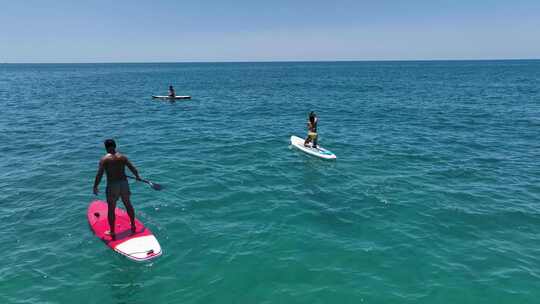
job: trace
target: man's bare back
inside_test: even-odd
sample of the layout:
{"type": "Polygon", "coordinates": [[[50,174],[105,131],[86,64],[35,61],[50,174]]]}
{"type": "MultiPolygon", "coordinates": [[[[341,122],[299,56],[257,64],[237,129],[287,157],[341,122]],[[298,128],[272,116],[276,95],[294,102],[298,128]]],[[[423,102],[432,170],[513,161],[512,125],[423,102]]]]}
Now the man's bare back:
{"type": "Polygon", "coordinates": [[[94,194],[98,195],[97,194],[97,187],[101,180],[103,173],[106,173],[107,179],[107,185],[111,185],[123,181],[127,181],[127,177],[125,173],[125,167],[128,167],[138,180],[140,179],[136,168],[134,167],[126,156],[120,153],[113,150],[114,151],[109,151],[100,159],[98,171],[96,175],[96,179],[94,185],[94,194]]]}
{"type": "Polygon", "coordinates": [[[103,167],[107,177],[107,183],[114,183],[114,182],[127,180],[125,172],[125,167],[130,164],[128,159],[122,154],[118,152],[111,154],[113,153],[108,153],[101,158],[100,162],[102,167],[103,167]]]}

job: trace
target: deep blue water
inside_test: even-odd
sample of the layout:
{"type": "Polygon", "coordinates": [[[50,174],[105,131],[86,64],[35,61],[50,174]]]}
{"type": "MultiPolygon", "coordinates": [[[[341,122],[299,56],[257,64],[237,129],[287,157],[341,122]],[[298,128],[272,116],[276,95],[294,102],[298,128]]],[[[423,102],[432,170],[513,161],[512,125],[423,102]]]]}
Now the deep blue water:
{"type": "Polygon", "coordinates": [[[476,303],[538,303],[540,292],[540,61],[436,61],[414,62],[237,63],[0,65],[0,218],[1,222],[0,303],[476,303]],[[92,185],[99,158],[104,154],[103,139],[116,138],[120,151],[128,155],[143,177],[165,185],[164,191],[154,191],[144,184],[130,183],[137,216],[155,232],[165,254],[151,263],[136,264],[109,250],[88,228],[85,209],[93,198],[92,185]],[[319,115],[320,144],[337,155],[337,161],[318,160],[289,147],[290,135],[305,136],[306,115],[313,110],[319,115]],[[179,95],[193,95],[192,100],[173,103],[152,101],[151,94],[164,94],[171,83],[179,95]]]}

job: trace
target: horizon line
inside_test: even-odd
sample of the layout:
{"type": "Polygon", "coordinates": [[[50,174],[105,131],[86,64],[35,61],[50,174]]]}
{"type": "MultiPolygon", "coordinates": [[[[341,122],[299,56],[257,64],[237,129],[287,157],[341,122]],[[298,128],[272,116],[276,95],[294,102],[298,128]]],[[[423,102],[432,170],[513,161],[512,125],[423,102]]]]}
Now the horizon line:
{"type": "Polygon", "coordinates": [[[0,65],[17,64],[170,64],[193,63],[316,63],[349,62],[436,62],[459,61],[536,61],[540,60],[540,57],[536,58],[503,58],[489,59],[485,58],[477,59],[468,58],[464,59],[390,59],[348,59],[320,60],[220,60],[212,61],[214,60],[172,61],[94,61],[83,61],[79,62],[75,61],[70,62],[68,61],[46,62],[0,62],[0,65]]]}

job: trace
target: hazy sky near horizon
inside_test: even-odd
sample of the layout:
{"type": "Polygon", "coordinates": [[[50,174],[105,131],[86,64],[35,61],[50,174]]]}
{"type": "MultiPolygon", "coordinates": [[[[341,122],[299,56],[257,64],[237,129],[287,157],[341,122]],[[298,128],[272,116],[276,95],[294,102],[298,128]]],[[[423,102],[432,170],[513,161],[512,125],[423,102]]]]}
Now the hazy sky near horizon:
{"type": "Polygon", "coordinates": [[[186,1],[158,0],[151,1],[99,0],[88,1],[58,0],[53,1],[35,0],[8,1],[0,0],[0,62],[146,62],[169,61],[237,61],[310,60],[391,60],[440,59],[522,59],[540,58],[540,0],[493,1],[382,0],[375,1],[349,0],[320,1],[314,0],[275,0],[271,1],[243,0],[215,1],[204,0],[186,1]]]}

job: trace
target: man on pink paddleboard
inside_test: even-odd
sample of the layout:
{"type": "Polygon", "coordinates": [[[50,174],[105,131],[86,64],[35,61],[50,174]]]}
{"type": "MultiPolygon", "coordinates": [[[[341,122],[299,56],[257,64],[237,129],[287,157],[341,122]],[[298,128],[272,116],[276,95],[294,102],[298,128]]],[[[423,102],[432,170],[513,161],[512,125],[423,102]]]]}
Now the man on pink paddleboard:
{"type": "Polygon", "coordinates": [[[141,180],[137,170],[126,156],[116,151],[116,145],[115,141],[111,139],[107,139],[104,143],[107,153],[100,159],[99,166],[95,179],[93,191],[96,196],[99,192],[98,187],[101,181],[104,172],[106,173],[107,181],[106,193],[108,208],[108,213],[109,233],[113,241],[116,239],[115,230],[115,211],[117,200],[121,197],[131,222],[131,232],[135,233],[136,229],[135,224],[135,214],[134,209],[130,201],[130,194],[129,186],[125,172],[126,165],[134,175],[137,180],[141,180]]]}

